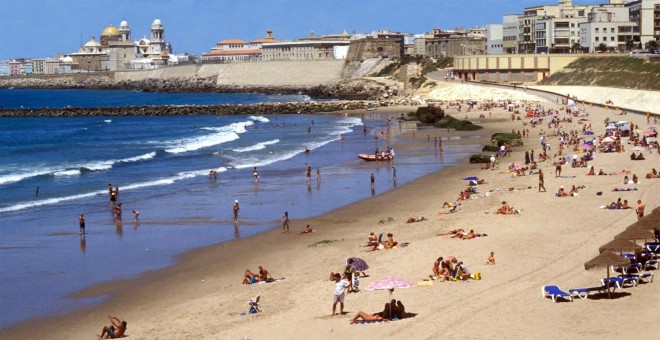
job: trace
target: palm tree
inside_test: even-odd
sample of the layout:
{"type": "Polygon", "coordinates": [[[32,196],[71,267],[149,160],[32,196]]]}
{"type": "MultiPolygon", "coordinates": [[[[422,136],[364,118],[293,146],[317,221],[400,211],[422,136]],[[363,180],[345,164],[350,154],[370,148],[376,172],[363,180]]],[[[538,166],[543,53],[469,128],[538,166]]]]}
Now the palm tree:
{"type": "Polygon", "coordinates": [[[626,41],[625,46],[626,44],[626,49],[627,51],[631,51],[634,47],[634,42],[631,38],[627,38],[626,41]]]}
{"type": "Polygon", "coordinates": [[[582,46],[578,43],[576,42],[577,43],[573,43],[571,47],[571,51],[574,53],[580,52],[582,50],[582,46]]]}

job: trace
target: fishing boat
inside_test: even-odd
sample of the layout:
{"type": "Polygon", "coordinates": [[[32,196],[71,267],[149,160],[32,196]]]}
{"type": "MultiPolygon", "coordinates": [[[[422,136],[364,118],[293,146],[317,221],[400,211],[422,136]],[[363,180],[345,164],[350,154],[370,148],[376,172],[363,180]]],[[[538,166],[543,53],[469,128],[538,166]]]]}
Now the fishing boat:
{"type": "Polygon", "coordinates": [[[376,155],[372,154],[358,154],[358,158],[362,159],[366,161],[391,161],[395,158],[392,156],[384,156],[386,157],[379,156],[377,157],[376,155]]]}

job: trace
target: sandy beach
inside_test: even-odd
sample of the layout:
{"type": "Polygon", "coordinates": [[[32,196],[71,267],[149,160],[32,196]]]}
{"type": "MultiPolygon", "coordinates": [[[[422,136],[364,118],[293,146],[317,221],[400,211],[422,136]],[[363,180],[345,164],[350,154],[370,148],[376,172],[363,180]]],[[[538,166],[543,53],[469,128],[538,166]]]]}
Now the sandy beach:
{"type": "MultiPolygon", "coordinates": [[[[480,170],[480,164],[461,163],[383,194],[308,220],[291,220],[291,233],[284,234],[278,229],[250,238],[197,249],[180,257],[178,265],[145,274],[136,279],[110,282],[76,293],[74,297],[109,295],[108,302],[69,314],[26,322],[0,330],[0,339],[95,339],[110,314],[128,322],[128,339],[275,339],[386,338],[407,337],[412,339],[451,338],[526,338],[531,336],[544,339],[590,338],[655,338],[660,332],[660,287],[657,282],[627,288],[615,299],[589,299],[557,304],[540,296],[542,285],[558,285],[564,289],[596,286],[606,270],[586,271],[583,264],[597,255],[599,248],[636,220],[635,211],[599,209],[620,197],[634,204],[638,199],[646,203],[646,213],[660,205],[660,179],[644,179],[644,175],[659,164],[659,154],[645,152],[646,161],[630,161],[630,145],[621,153],[599,153],[589,164],[610,174],[625,169],[641,178],[636,191],[612,192],[614,187],[622,187],[623,175],[586,176],[588,169],[563,166],[562,177],[555,177],[552,162],[538,163],[545,174],[546,193],[537,192],[538,175],[514,177],[506,169],[509,163],[524,163],[524,151],[540,152],[539,131],[549,131],[546,124],[532,128],[522,147],[514,147],[511,157],[499,159],[495,170],[480,170]],[[375,313],[390,299],[387,291],[368,291],[363,288],[377,279],[391,276],[417,282],[427,279],[436,257],[453,255],[463,261],[472,272],[481,272],[482,281],[454,282],[433,281],[433,285],[394,290],[393,297],[402,301],[414,317],[392,322],[353,326],[349,322],[358,311],[375,313]],[[361,257],[369,263],[368,277],[361,279],[362,291],[346,295],[346,315],[331,316],[334,283],[327,279],[331,270],[341,270],[347,257],[361,257]],[[486,181],[469,201],[463,201],[456,214],[441,206],[446,201],[453,202],[464,188],[466,176],[478,176],[486,181]],[[370,252],[364,246],[370,233],[393,233],[396,241],[409,243],[408,247],[370,252]],[[241,285],[245,268],[256,272],[261,264],[279,281],[266,284],[241,285]],[[458,240],[435,234],[458,228],[489,234],[473,240],[458,240]],[[585,185],[578,196],[559,198],[553,194],[560,186],[585,185]],[[503,200],[523,212],[519,217],[494,214],[503,200]],[[249,315],[247,301],[260,294],[263,313],[249,315]],[[310,235],[297,234],[309,223],[316,231],[310,235]],[[497,265],[485,265],[490,252],[495,252],[497,265]],[[407,225],[407,218],[422,216],[428,220],[407,225]]],[[[499,107],[480,120],[481,111],[455,113],[454,107],[446,111],[484,126],[479,140],[449,139],[476,133],[429,129],[405,132],[397,150],[441,135],[445,145],[456,143],[489,143],[491,133],[523,129],[522,121],[511,121],[510,113],[499,107]]],[[[603,120],[607,117],[630,121],[646,128],[646,117],[635,115],[616,116],[616,111],[585,107],[596,135],[604,132],[603,120]]],[[[583,129],[574,117],[573,123],[560,123],[561,130],[583,129]]],[[[558,137],[547,137],[554,153],[558,137]]],[[[412,109],[388,108],[394,114],[412,109]]],[[[544,103],[545,108],[559,108],[555,103],[544,103]]]]}

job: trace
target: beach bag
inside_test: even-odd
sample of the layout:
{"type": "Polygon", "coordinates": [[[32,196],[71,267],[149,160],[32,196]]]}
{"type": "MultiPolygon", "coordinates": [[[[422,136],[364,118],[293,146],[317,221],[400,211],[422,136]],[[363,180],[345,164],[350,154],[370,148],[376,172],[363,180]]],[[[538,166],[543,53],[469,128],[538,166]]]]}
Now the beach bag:
{"type": "Polygon", "coordinates": [[[481,280],[481,274],[480,272],[476,272],[472,275],[474,280],[481,280]]]}

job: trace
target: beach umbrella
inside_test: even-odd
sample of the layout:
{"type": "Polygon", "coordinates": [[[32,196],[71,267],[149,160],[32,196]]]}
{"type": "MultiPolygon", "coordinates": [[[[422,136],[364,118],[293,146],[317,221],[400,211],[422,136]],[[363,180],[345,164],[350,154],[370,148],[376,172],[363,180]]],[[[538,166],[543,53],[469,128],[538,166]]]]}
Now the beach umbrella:
{"type": "Polygon", "coordinates": [[[580,146],[581,149],[589,150],[593,150],[593,145],[585,143],[580,146]]]}
{"type": "Polygon", "coordinates": [[[655,126],[649,126],[648,125],[647,130],[651,130],[655,131],[656,130],[655,126]]]}
{"type": "Polygon", "coordinates": [[[515,169],[521,169],[522,167],[523,166],[519,163],[515,163],[514,166],[515,169]]]}
{"type": "Polygon", "coordinates": [[[650,229],[636,228],[629,228],[615,236],[615,239],[633,240],[633,242],[636,240],[645,240],[655,239],[655,235],[650,229]]]}
{"type": "Polygon", "coordinates": [[[603,252],[591,260],[584,264],[586,270],[590,270],[601,269],[605,267],[607,271],[607,281],[606,283],[608,298],[610,298],[610,284],[609,280],[610,276],[610,266],[625,265],[630,263],[630,260],[620,256],[608,251],[603,252]]]}
{"type": "Polygon", "coordinates": [[[601,253],[606,252],[617,252],[621,253],[630,251],[631,252],[642,249],[642,247],[634,243],[627,240],[628,239],[615,238],[615,239],[600,247],[599,250],[601,253]]]}
{"type": "Polygon", "coordinates": [[[471,176],[469,177],[463,178],[463,180],[470,181],[478,181],[479,179],[479,178],[475,176],[471,176]]]}
{"type": "MultiPolygon", "coordinates": [[[[366,287],[367,290],[389,290],[389,299],[390,301],[393,293],[396,288],[409,288],[414,286],[413,282],[403,279],[389,277],[385,277],[387,278],[380,279],[373,282],[366,287]]],[[[390,315],[392,314],[391,311],[392,307],[390,303],[390,315]]]]}
{"type": "Polygon", "coordinates": [[[609,130],[613,130],[617,128],[615,125],[609,125],[605,127],[607,128],[605,129],[609,130]]]}
{"type": "Polygon", "coordinates": [[[366,261],[360,258],[355,257],[351,257],[346,259],[346,263],[348,266],[349,260],[353,260],[352,264],[352,268],[356,271],[359,272],[363,272],[369,269],[369,265],[366,262],[366,261]]]}
{"type": "Polygon", "coordinates": [[[607,137],[605,138],[600,142],[605,143],[611,143],[615,141],[615,139],[611,137],[607,137]]]}
{"type": "Polygon", "coordinates": [[[658,133],[652,130],[646,130],[642,132],[644,133],[643,134],[648,136],[655,135],[658,133]]]}
{"type": "Polygon", "coordinates": [[[626,125],[630,123],[626,121],[619,121],[614,124],[617,126],[626,125]]]}

